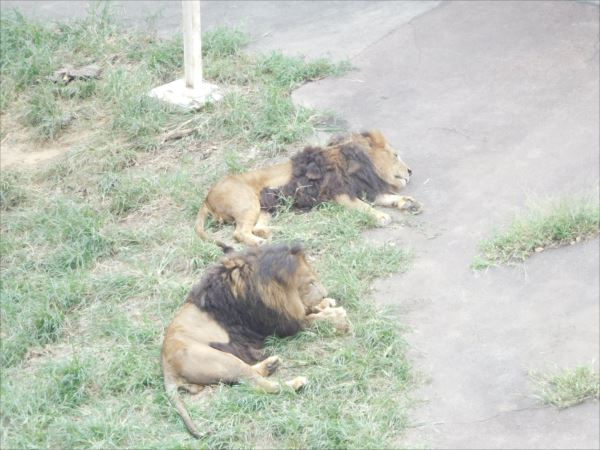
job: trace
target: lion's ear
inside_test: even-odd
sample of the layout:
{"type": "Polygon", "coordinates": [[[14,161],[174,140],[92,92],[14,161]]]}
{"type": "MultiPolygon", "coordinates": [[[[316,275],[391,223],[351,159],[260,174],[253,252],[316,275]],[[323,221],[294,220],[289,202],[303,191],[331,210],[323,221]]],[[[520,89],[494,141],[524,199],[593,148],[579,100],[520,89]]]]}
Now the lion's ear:
{"type": "Polygon", "coordinates": [[[377,129],[372,130],[364,132],[360,134],[368,139],[369,139],[374,147],[382,148],[385,147],[387,142],[381,131],[377,129]]]}
{"type": "Polygon", "coordinates": [[[243,258],[237,257],[223,257],[220,261],[221,263],[226,269],[231,270],[235,268],[242,268],[246,263],[243,258]]]}
{"type": "Polygon", "coordinates": [[[219,263],[229,270],[236,266],[235,265],[231,259],[227,257],[223,257],[219,259],[219,263]]]}
{"type": "Polygon", "coordinates": [[[292,245],[290,249],[290,254],[295,255],[303,255],[304,253],[304,249],[302,245],[303,244],[297,243],[293,245],[292,245]]]}
{"type": "Polygon", "coordinates": [[[340,144],[344,141],[348,139],[348,135],[346,134],[337,134],[333,136],[332,136],[329,141],[328,140],[327,146],[332,146],[340,144]]]}

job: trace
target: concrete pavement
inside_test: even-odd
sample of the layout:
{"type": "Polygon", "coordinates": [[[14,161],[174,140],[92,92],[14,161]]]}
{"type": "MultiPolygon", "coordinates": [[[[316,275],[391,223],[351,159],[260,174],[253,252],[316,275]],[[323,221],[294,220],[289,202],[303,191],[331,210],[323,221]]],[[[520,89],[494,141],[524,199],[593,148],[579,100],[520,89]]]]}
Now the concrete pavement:
{"type": "Polygon", "coordinates": [[[539,254],[520,267],[495,269],[475,274],[468,268],[480,241],[497,226],[509,222],[515,211],[525,208],[528,201],[584,192],[598,192],[599,156],[598,6],[571,2],[453,2],[444,4],[400,26],[352,60],[359,70],[353,79],[325,80],[302,87],[294,94],[297,103],[336,111],[354,127],[381,127],[416,173],[407,192],[425,203],[427,211],[414,221],[401,218],[405,226],[365,233],[375,241],[393,241],[416,249],[415,266],[407,273],[376,282],[374,299],[397,310],[399,320],[413,330],[408,336],[416,366],[431,380],[416,395],[424,401],[413,414],[414,426],[398,445],[424,445],[439,448],[599,448],[599,416],[597,400],[560,412],[552,408],[538,409],[526,372],[532,369],[552,369],[554,365],[570,367],[599,360],[598,240],[539,254]]]}

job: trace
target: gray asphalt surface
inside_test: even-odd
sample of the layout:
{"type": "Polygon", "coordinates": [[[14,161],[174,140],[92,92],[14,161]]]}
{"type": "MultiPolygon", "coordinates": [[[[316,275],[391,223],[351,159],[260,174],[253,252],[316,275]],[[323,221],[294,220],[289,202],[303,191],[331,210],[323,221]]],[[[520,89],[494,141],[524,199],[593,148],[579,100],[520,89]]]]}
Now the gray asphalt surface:
{"type": "MultiPolygon", "coordinates": [[[[442,448],[600,448],[598,402],[594,400],[562,411],[541,407],[534,398],[527,371],[582,364],[599,360],[599,257],[598,240],[537,254],[523,265],[475,273],[468,268],[480,241],[496,227],[509,222],[514,213],[548,197],[599,191],[599,9],[595,2],[479,2],[203,2],[203,29],[223,24],[238,26],[252,34],[252,51],[280,49],[288,53],[351,58],[357,70],[339,79],[329,79],[304,86],[293,94],[297,103],[335,111],[355,129],[381,128],[416,173],[406,192],[426,204],[424,215],[411,219],[394,212],[395,222],[389,228],[370,231],[365,235],[375,243],[392,242],[415,249],[415,265],[407,272],[376,282],[373,296],[378,302],[394,309],[399,322],[412,330],[407,336],[416,368],[429,380],[416,392],[421,401],[411,415],[412,426],[397,445],[442,448]]],[[[162,11],[155,23],[163,36],[180,31],[180,2],[122,2],[122,19],[135,26],[145,26],[144,17],[162,11]]],[[[27,14],[50,19],[82,16],[85,2],[2,2],[1,9],[16,6],[27,14]]]]}

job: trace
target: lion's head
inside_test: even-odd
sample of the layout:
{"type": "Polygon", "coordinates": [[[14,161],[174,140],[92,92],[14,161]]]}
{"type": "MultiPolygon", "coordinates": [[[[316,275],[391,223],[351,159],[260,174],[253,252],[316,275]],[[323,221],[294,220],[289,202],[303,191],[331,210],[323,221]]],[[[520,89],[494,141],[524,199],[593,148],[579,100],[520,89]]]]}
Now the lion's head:
{"type": "MultiPolygon", "coordinates": [[[[296,291],[305,307],[309,308],[316,305],[327,296],[327,292],[313,268],[308,262],[302,246],[298,244],[290,245],[283,244],[260,248],[257,260],[261,280],[268,288],[270,283],[276,283],[279,287],[296,291]]],[[[271,286],[270,291],[280,290],[271,286]]],[[[276,302],[281,300],[272,299],[276,302]]]]}
{"type": "MultiPolygon", "coordinates": [[[[221,245],[225,254],[218,264],[213,265],[188,295],[187,302],[179,311],[167,329],[162,349],[162,363],[165,387],[170,400],[176,408],[190,432],[196,437],[202,437],[177,393],[179,386],[195,394],[205,385],[214,383],[247,381],[267,392],[279,392],[279,385],[266,379],[278,365],[279,358],[273,356],[267,359],[262,350],[266,337],[273,335],[283,337],[292,336],[317,319],[313,316],[309,319],[309,309],[323,301],[326,291],[309,263],[301,246],[281,244],[260,247],[238,252],[225,245],[221,245]]],[[[349,328],[343,308],[325,308],[318,319],[331,321],[338,330],[345,331],[349,328]]],[[[303,376],[285,383],[296,390],[307,382],[303,376]]]]}
{"type": "Polygon", "coordinates": [[[201,282],[193,288],[188,299],[203,310],[208,312],[231,334],[245,328],[257,335],[265,337],[272,334],[283,336],[293,335],[300,329],[307,310],[320,303],[328,294],[308,260],[301,245],[278,244],[247,249],[241,252],[228,251],[218,264],[206,273],[201,282]]]}
{"type": "Polygon", "coordinates": [[[398,191],[408,184],[412,171],[408,165],[402,161],[397,151],[393,149],[379,130],[372,130],[370,131],[352,135],[352,140],[362,145],[367,148],[370,157],[380,177],[390,185],[394,190],[398,191]]]}

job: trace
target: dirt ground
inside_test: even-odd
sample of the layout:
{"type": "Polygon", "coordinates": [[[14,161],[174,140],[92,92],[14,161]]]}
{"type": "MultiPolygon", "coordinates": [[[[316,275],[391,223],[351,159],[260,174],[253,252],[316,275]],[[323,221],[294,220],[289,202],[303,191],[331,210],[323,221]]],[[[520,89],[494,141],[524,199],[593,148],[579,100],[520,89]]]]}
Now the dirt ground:
{"type": "Polygon", "coordinates": [[[2,116],[0,119],[5,134],[0,141],[0,169],[3,168],[25,166],[36,166],[65,154],[72,146],[78,144],[80,136],[76,133],[69,133],[53,141],[39,142],[32,143],[31,138],[26,130],[15,121],[2,116]]]}

